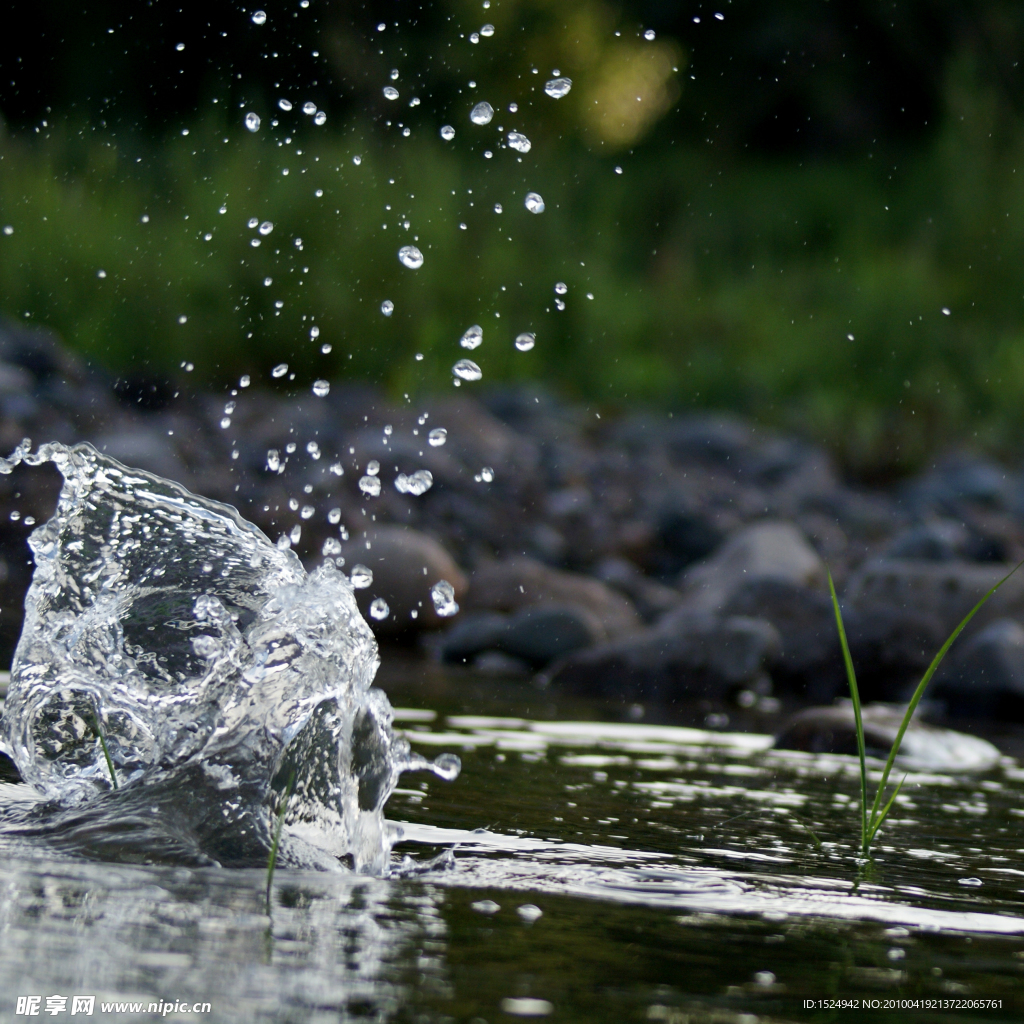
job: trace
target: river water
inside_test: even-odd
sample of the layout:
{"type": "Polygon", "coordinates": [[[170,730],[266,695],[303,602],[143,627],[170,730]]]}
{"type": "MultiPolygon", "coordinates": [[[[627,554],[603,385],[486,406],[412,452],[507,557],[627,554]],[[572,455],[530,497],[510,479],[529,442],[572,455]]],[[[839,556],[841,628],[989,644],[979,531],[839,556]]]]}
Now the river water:
{"type": "MultiPolygon", "coordinates": [[[[564,699],[528,685],[404,662],[386,654],[379,681],[396,707],[396,726],[426,758],[450,750],[462,757],[463,774],[452,783],[426,774],[404,775],[386,807],[387,819],[403,829],[388,878],[283,868],[276,870],[268,913],[265,870],[105,863],[59,851],[44,840],[0,839],[0,1019],[14,1019],[18,996],[60,996],[93,995],[99,1020],[323,1021],[362,1020],[498,1022],[515,1020],[728,1022],[853,1020],[1011,1021],[1024,1012],[1024,769],[1011,757],[980,776],[911,772],[868,870],[855,855],[857,776],[853,758],[773,751],[765,734],[650,723],[648,710],[564,699]],[[828,1008],[827,1000],[853,1001],[849,1009],[828,1008]],[[201,1002],[211,1002],[210,1014],[191,1012],[201,1002]]],[[[24,785],[5,784],[0,799],[7,811],[28,798],[24,785]]]]}

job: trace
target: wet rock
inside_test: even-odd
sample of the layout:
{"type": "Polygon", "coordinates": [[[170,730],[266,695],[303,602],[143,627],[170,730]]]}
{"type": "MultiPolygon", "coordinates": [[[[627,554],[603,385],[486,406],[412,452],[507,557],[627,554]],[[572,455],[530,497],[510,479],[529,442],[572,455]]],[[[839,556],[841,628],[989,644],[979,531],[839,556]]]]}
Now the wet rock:
{"type": "Polygon", "coordinates": [[[684,605],[692,610],[720,611],[740,587],[754,580],[780,580],[803,586],[822,586],[825,581],[825,567],[820,557],[797,528],[792,523],[773,521],[755,522],[735,532],[709,559],[683,572],[679,584],[684,596],[684,605]]]}
{"type": "Polygon", "coordinates": [[[945,702],[947,713],[954,717],[978,718],[983,717],[1017,721],[1024,721],[1024,626],[1012,619],[1000,619],[991,623],[957,650],[952,651],[938,671],[932,689],[934,697],[945,702]]]}
{"type": "Polygon", "coordinates": [[[935,519],[913,526],[894,537],[885,550],[885,555],[891,558],[936,561],[964,560],[982,562],[1002,562],[1007,560],[1007,546],[1000,538],[984,536],[968,528],[964,523],[949,519],[935,519]]]}
{"type": "Polygon", "coordinates": [[[952,452],[937,462],[933,469],[914,480],[903,489],[908,502],[919,508],[927,508],[948,512],[957,510],[966,502],[989,508],[1013,509],[1018,504],[1021,485],[1019,476],[1000,465],[970,452],[952,452]]]}
{"type": "Polygon", "coordinates": [[[432,586],[440,580],[447,580],[454,587],[455,599],[460,605],[468,587],[465,575],[445,549],[429,535],[406,527],[381,525],[344,544],[341,549],[349,572],[354,564],[363,564],[373,572],[372,585],[356,592],[360,610],[367,616],[370,604],[377,598],[383,599],[389,607],[389,615],[382,620],[366,617],[378,635],[393,635],[441,627],[451,621],[437,615],[430,592],[432,586]]]}
{"type": "Polygon", "coordinates": [[[553,665],[544,678],[561,689],[587,695],[668,702],[687,696],[723,700],[742,688],[767,692],[770,685],[764,671],[766,663],[778,654],[782,643],[775,628],[765,621],[736,616],[724,618],[701,613],[673,617],[671,624],[649,628],[639,633],[574,654],[553,665]]]}
{"type": "MultiPolygon", "coordinates": [[[[1000,753],[993,745],[982,739],[924,723],[914,716],[905,734],[896,763],[900,767],[937,771],[981,771],[989,769],[999,762],[1000,753]]],[[[811,707],[797,714],[775,741],[775,748],[812,752],[858,755],[853,704],[847,700],[828,707],[811,707]]],[[[897,735],[905,711],[904,707],[885,704],[871,704],[861,707],[867,755],[882,760],[887,758],[897,735]]]]}
{"type": "Polygon", "coordinates": [[[830,598],[825,591],[778,579],[761,579],[742,584],[726,603],[723,614],[745,616],[769,621],[778,631],[781,639],[781,649],[771,662],[770,671],[774,682],[795,690],[816,701],[829,701],[843,692],[846,682],[836,622],[830,598]]]}
{"type": "Polygon", "coordinates": [[[597,578],[630,599],[645,622],[652,623],[681,602],[681,594],[674,588],[663,585],[644,575],[634,563],[622,558],[608,558],[603,560],[595,567],[594,574],[597,578]]]}
{"type": "Polygon", "coordinates": [[[582,608],[550,604],[542,604],[523,608],[513,615],[486,613],[469,616],[446,635],[441,647],[441,659],[448,663],[475,664],[484,652],[497,652],[518,660],[533,668],[540,668],[559,658],[578,650],[589,647],[604,639],[605,632],[599,620],[582,608]]]}
{"type": "Polygon", "coordinates": [[[547,604],[574,607],[593,616],[601,625],[605,637],[612,638],[638,630],[642,624],[639,616],[630,602],[601,582],[581,574],[554,569],[530,558],[518,557],[502,562],[484,562],[472,572],[466,603],[467,609],[511,612],[534,605],[547,604]]]}

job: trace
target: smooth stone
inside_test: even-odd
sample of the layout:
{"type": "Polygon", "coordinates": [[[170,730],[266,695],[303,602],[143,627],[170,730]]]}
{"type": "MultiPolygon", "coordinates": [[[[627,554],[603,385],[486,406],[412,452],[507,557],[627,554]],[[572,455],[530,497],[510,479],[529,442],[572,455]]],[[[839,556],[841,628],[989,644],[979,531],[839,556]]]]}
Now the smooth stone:
{"type": "MultiPolygon", "coordinates": [[[[984,771],[997,764],[1001,756],[997,748],[983,739],[925,723],[914,717],[905,733],[896,764],[902,767],[929,771],[984,771]]],[[[811,752],[854,755],[858,753],[853,705],[847,700],[827,707],[811,707],[797,714],[775,741],[776,748],[811,752]]],[[[862,707],[866,754],[883,761],[889,756],[906,708],[887,704],[869,704],[862,707]]]]}
{"type": "Polygon", "coordinates": [[[470,664],[482,651],[497,651],[508,627],[509,616],[500,613],[482,612],[461,613],[457,621],[444,635],[438,650],[442,662],[450,664],[470,664]]]}
{"type": "Polygon", "coordinates": [[[890,558],[935,561],[950,561],[958,559],[979,562],[1004,562],[1007,556],[1006,545],[997,538],[987,538],[967,528],[966,524],[950,519],[935,519],[913,526],[894,537],[884,550],[884,555],[890,558]]]}
{"type": "Polygon", "coordinates": [[[820,557],[798,528],[791,523],[780,521],[760,521],[740,529],[733,533],[710,558],[684,571],[679,584],[687,608],[711,612],[720,611],[740,587],[755,580],[779,580],[803,586],[823,586],[826,578],[825,566],[820,557]]]}
{"type": "Polygon", "coordinates": [[[934,698],[944,700],[948,714],[955,717],[984,717],[1024,721],[1024,626],[1012,619],[1000,619],[991,623],[950,656],[937,672],[933,687],[934,698]]]}
{"type": "Polygon", "coordinates": [[[383,598],[389,606],[389,614],[384,620],[366,619],[377,635],[395,635],[439,628],[451,623],[452,619],[437,616],[431,596],[431,587],[440,580],[447,580],[454,588],[456,602],[461,605],[467,588],[466,576],[441,544],[428,534],[403,526],[379,525],[342,545],[346,571],[356,564],[363,564],[373,572],[373,581],[369,587],[356,591],[357,602],[365,618],[373,599],[383,598]]]}
{"type": "Polygon", "coordinates": [[[836,621],[829,595],[821,590],[778,579],[760,579],[745,583],[738,588],[726,604],[722,614],[745,616],[767,620],[777,629],[781,638],[781,650],[769,665],[773,681],[793,687],[815,702],[830,701],[843,692],[846,682],[836,621]]]}
{"type": "Polygon", "coordinates": [[[680,592],[674,588],[666,586],[653,580],[640,571],[635,564],[625,558],[611,557],[603,560],[595,567],[594,574],[598,579],[629,598],[645,621],[651,623],[680,603],[682,599],[680,592]]]}
{"type": "Polygon", "coordinates": [[[466,609],[512,612],[534,605],[554,604],[582,609],[595,617],[600,623],[604,632],[602,639],[620,636],[636,631],[642,624],[640,617],[630,601],[598,580],[581,574],[552,568],[532,559],[520,556],[501,562],[485,562],[479,565],[471,575],[466,601],[466,609]]]}
{"type": "Polygon", "coordinates": [[[723,618],[705,614],[691,614],[688,618],[674,617],[670,628],[662,625],[571,655],[552,666],[543,679],[560,688],[582,694],[629,699],[668,701],[683,697],[727,698],[742,687],[768,692],[771,684],[764,672],[766,662],[778,654],[781,644],[777,630],[767,621],[736,616],[723,618]]]}

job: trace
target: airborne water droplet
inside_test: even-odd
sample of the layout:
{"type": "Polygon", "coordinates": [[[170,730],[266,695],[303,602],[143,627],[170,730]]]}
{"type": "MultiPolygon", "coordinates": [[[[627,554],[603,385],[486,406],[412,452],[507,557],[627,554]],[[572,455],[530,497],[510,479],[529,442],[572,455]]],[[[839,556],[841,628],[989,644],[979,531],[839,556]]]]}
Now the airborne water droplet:
{"type": "Polygon", "coordinates": [[[379,477],[375,476],[365,475],[359,479],[358,485],[361,491],[366,495],[370,497],[375,497],[379,496],[381,488],[381,483],[379,477]]]}
{"type": "Polygon", "coordinates": [[[519,152],[524,154],[530,151],[531,147],[531,142],[524,134],[513,131],[508,133],[507,137],[509,146],[519,152]]]}
{"type": "Polygon", "coordinates": [[[410,269],[417,269],[421,267],[424,261],[421,251],[415,246],[408,245],[403,247],[399,250],[398,257],[403,265],[410,269]]]}
{"type": "Polygon", "coordinates": [[[390,317],[394,310],[394,303],[390,300],[385,299],[381,304],[381,312],[386,317],[390,317]]]}
{"type": "Polygon", "coordinates": [[[458,613],[459,607],[455,600],[454,588],[451,583],[442,579],[435,583],[431,589],[431,597],[437,614],[442,617],[449,617],[458,613]]]}
{"type": "Polygon", "coordinates": [[[267,19],[266,13],[262,10],[258,10],[253,13],[251,19],[255,25],[262,25],[266,23],[267,19]]]}
{"type": "Polygon", "coordinates": [[[559,295],[563,295],[567,293],[567,285],[563,282],[559,282],[555,284],[554,289],[555,293],[559,295]]]}
{"type": "Polygon", "coordinates": [[[543,198],[537,192],[528,192],[523,203],[528,211],[535,214],[539,214],[543,212],[545,208],[545,204],[543,198]]]}
{"type": "Polygon", "coordinates": [[[482,467],[480,474],[482,481],[489,483],[494,481],[494,470],[490,467],[482,467]]]}
{"type": "Polygon", "coordinates": [[[302,107],[302,112],[309,117],[316,113],[317,108],[315,103],[311,101],[306,101],[302,107]]]}
{"type": "Polygon", "coordinates": [[[461,347],[472,350],[478,347],[482,342],[482,328],[478,325],[473,325],[464,333],[460,340],[461,347]]]}
{"type": "Polygon", "coordinates": [[[649,41],[653,41],[656,37],[655,30],[649,29],[644,32],[644,36],[645,40],[649,41]]]}
{"type": "Polygon", "coordinates": [[[315,114],[314,119],[314,124],[318,126],[322,126],[326,121],[327,117],[326,113],[322,109],[315,114]]]}
{"type": "Polygon", "coordinates": [[[395,488],[402,493],[408,493],[418,497],[431,488],[433,481],[433,477],[430,471],[421,469],[409,475],[399,474],[395,480],[395,488]]]}
{"type": "Polygon", "coordinates": [[[244,122],[247,129],[251,132],[256,132],[259,130],[261,121],[259,116],[253,112],[248,112],[245,116],[244,122]]]}
{"type": "Polygon", "coordinates": [[[387,618],[390,613],[390,609],[384,598],[377,598],[370,604],[369,613],[374,619],[379,621],[387,618]]]}
{"type": "Polygon", "coordinates": [[[535,344],[535,335],[531,332],[523,332],[518,335],[515,340],[515,347],[520,351],[526,352],[532,349],[535,344]]]}
{"type": "Polygon", "coordinates": [[[371,476],[375,476],[379,475],[380,465],[377,460],[370,460],[367,464],[366,469],[366,473],[371,476]]]}
{"type": "Polygon", "coordinates": [[[265,221],[259,225],[259,233],[264,236],[269,235],[273,230],[274,226],[272,222],[268,221],[265,221]]]}
{"type": "Polygon", "coordinates": [[[383,94],[386,99],[391,100],[397,100],[399,97],[399,93],[397,89],[390,85],[383,88],[383,94]]]}
{"type": "Polygon", "coordinates": [[[293,104],[285,98],[281,98],[278,102],[279,108],[283,111],[289,111],[293,108],[293,104]]]}
{"type": "Polygon", "coordinates": [[[447,438],[447,430],[444,428],[433,428],[428,435],[428,442],[430,446],[435,447],[443,446],[446,442],[447,438]]]}
{"type": "Polygon", "coordinates": [[[288,363],[281,363],[274,367],[271,372],[273,378],[279,378],[285,375],[288,371],[288,363]]]}
{"type": "Polygon", "coordinates": [[[479,366],[474,362],[468,359],[460,359],[452,368],[452,372],[456,377],[466,381],[479,381],[482,377],[482,372],[479,366]]]}
{"type": "Polygon", "coordinates": [[[354,589],[364,589],[370,586],[373,581],[373,574],[371,570],[362,564],[357,564],[352,567],[350,574],[350,582],[354,589]]]}
{"type": "Polygon", "coordinates": [[[256,217],[251,217],[247,222],[248,228],[253,229],[257,227],[259,223],[259,219],[256,217]]]}
{"type": "Polygon", "coordinates": [[[552,98],[559,99],[568,94],[572,86],[572,80],[566,77],[558,77],[546,82],[544,89],[545,93],[552,98]]]}
{"type": "Polygon", "coordinates": [[[493,25],[488,23],[481,27],[480,31],[480,35],[488,38],[493,36],[495,30],[493,25]]]}
{"type": "Polygon", "coordinates": [[[481,101],[472,108],[470,115],[470,119],[473,123],[481,126],[490,123],[494,113],[493,108],[487,101],[481,101]]]}
{"type": "Polygon", "coordinates": [[[440,130],[440,136],[445,141],[451,141],[455,136],[455,129],[449,125],[444,125],[440,130]]]}
{"type": "Polygon", "coordinates": [[[315,396],[320,397],[324,397],[328,395],[330,390],[330,384],[327,380],[321,379],[317,379],[312,386],[312,390],[315,396]]]}

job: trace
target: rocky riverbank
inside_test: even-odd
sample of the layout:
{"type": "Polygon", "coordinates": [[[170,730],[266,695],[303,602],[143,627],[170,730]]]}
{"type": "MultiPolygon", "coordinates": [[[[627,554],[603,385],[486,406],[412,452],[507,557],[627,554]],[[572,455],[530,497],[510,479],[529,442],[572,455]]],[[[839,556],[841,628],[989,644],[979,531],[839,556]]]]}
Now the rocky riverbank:
{"type": "MultiPolygon", "coordinates": [[[[22,439],[90,442],[121,461],[180,481],[193,490],[235,505],[274,540],[294,548],[308,566],[328,555],[370,568],[374,581],[360,592],[364,608],[382,598],[388,615],[369,620],[382,639],[449,663],[534,676],[544,685],[635,702],[671,703],[682,698],[768,707],[782,695],[804,703],[829,703],[846,689],[826,583],[826,564],[837,581],[865,700],[900,701],[976,597],[1024,556],[1024,475],[965,450],[945,454],[921,475],[889,490],[866,490],[843,481],[823,449],[727,415],[636,412],[609,418],[593,408],[566,405],[533,386],[485,391],[474,384],[428,400],[388,400],[368,386],[336,382],[321,396],[281,375],[212,394],[193,389],[185,367],[178,380],[115,380],[87,367],[49,335],[8,325],[0,330],[0,445],[8,451],[22,439]],[[441,578],[451,583],[458,614],[438,616],[429,591],[441,578]]],[[[951,654],[930,695],[950,718],[1024,719],[1024,573],[1012,578],[978,616],[951,654]]],[[[22,599],[32,571],[26,536],[51,513],[59,483],[53,470],[20,468],[0,482],[0,656],[6,665],[18,637],[22,599]]]]}

